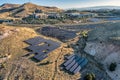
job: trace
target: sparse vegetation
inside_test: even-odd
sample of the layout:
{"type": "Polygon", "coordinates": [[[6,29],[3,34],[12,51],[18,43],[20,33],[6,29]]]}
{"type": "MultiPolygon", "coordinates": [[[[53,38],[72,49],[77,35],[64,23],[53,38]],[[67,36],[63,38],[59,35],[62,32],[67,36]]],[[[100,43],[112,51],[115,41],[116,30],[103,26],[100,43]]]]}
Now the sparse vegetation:
{"type": "Polygon", "coordinates": [[[83,31],[81,34],[82,36],[85,40],[86,41],[87,41],[88,35],[88,31],[83,31]]]}
{"type": "Polygon", "coordinates": [[[88,32],[89,31],[84,31],[81,33],[83,37],[87,37],[88,35],[87,36],[88,32]]]}
{"type": "MultiPolygon", "coordinates": [[[[63,71],[55,73],[55,77],[53,76],[55,69],[55,67],[59,68],[59,66],[63,61],[64,55],[73,51],[71,48],[65,48],[63,47],[67,45],[65,44],[61,44],[61,47],[54,51],[50,53],[48,58],[47,58],[43,61],[40,63],[35,62],[35,61],[30,59],[32,55],[25,57],[21,57],[24,55],[29,53],[24,49],[29,45],[22,41],[28,40],[26,39],[32,38],[36,36],[40,36],[46,38],[48,38],[41,35],[38,35],[34,30],[30,28],[16,27],[9,26],[5,26],[4,29],[8,29],[6,30],[12,29],[12,30],[17,28],[18,30],[18,31],[11,35],[7,37],[3,40],[0,41],[0,49],[1,55],[4,55],[10,53],[11,57],[9,61],[8,59],[7,62],[5,66],[7,67],[6,69],[2,68],[0,72],[0,74],[4,74],[7,76],[3,76],[3,78],[8,77],[8,79],[16,79],[16,76],[20,75],[19,76],[17,79],[24,80],[26,80],[26,77],[27,76],[31,77],[27,79],[32,80],[36,80],[43,79],[48,80],[53,78],[55,79],[59,77],[63,80],[71,79],[72,78],[76,80],[76,79],[80,78],[80,75],[72,75],[72,76],[63,72],[63,71]],[[55,62],[58,57],[58,60],[56,65],[55,62]],[[40,66],[40,65],[42,62],[44,66],[40,66]],[[10,72],[10,73],[7,77],[8,72],[10,72]],[[47,65],[48,64],[50,65],[47,65]]],[[[56,40],[55,38],[54,40],[56,40]]],[[[52,41],[52,38],[51,39],[52,41]]]]}
{"type": "Polygon", "coordinates": [[[22,20],[21,23],[34,24],[56,24],[61,22],[61,19],[40,19],[28,18],[23,18],[23,22],[22,20]]]}
{"type": "Polygon", "coordinates": [[[120,44],[119,40],[115,40],[120,36],[120,29],[119,24],[120,26],[119,22],[113,23],[109,23],[111,22],[107,23],[104,23],[103,27],[100,27],[93,30],[89,32],[88,37],[88,41],[91,40],[101,41],[106,42],[111,42],[116,44],[120,44]]]}
{"type": "Polygon", "coordinates": [[[3,69],[1,68],[6,68],[6,63],[4,62],[0,64],[0,68],[3,69]]]}
{"type": "Polygon", "coordinates": [[[95,80],[95,74],[94,73],[91,73],[87,74],[84,78],[84,80],[95,80]]]}
{"type": "Polygon", "coordinates": [[[49,61],[44,62],[46,63],[40,63],[39,65],[41,66],[51,64],[53,63],[49,61]]]}

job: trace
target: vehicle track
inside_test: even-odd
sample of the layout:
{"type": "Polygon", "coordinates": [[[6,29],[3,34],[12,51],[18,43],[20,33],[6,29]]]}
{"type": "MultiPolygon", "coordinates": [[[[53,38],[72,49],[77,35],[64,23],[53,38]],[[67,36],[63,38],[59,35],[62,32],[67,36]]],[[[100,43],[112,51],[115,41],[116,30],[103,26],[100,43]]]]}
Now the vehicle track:
{"type": "Polygon", "coordinates": [[[58,61],[59,57],[63,54],[62,53],[63,48],[61,48],[61,50],[55,61],[55,69],[53,70],[55,70],[53,75],[52,80],[55,80],[55,77],[58,71],[58,67],[57,69],[58,65],[58,61]]]}

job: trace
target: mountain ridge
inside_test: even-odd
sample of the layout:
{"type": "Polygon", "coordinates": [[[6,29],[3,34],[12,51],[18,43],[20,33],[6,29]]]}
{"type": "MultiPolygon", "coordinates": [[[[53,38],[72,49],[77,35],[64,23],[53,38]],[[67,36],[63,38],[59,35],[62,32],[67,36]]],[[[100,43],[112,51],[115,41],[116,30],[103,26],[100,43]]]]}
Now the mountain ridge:
{"type": "Polygon", "coordinates": [[[20,18],[28,16],[28,15],[33,13],[36,9],[41,10],[44,12],[62,12],[63,10],[59,8],[55,7],[43,6],[38,5],[28,2],[30,3],[26,3],[19,5],[21,4],[12,4],[6,3],[1,5],[0,8],[0,14],[1,14],[5,16],[5,18],[10,16],[15,17],[20,17],[20,18]],[[9,13],[9,15],[5,15],[3,14],[5,13],[9,13]]]}
{"type": "Polygon", "coordinates": [[[94,7],[89,7],[77,8],[72,8],[70,9],[82,10],[92,10],[105,9],[120,9],[120,6],[92,6],[94,7]]]}

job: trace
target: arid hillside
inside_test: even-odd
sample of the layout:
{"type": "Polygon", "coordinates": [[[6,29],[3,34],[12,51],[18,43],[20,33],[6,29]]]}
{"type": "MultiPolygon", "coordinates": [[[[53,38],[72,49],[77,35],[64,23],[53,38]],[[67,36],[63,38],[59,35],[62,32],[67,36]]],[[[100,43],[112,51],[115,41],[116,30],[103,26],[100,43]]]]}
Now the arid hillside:
{"type": "Polygon", "coordinates": [[[99,28],[97,28],[93,30],[88,33],[88,42],[87,40],[86,45],[84,51],[88,54],[92,56],[92,58],[93,58],[99,63],[103,65],[102,68],[103,66],[104,71],[106,71],[109,76],[112,80],[120,80],[120,70],[119,72],[120,66],[119,62],[120,60],[120,25],[117,21],[117,23],[110,23],[106,24],[99,28]],[[117,66],[115,71],[110,71],[109,69],[109,65],[112,63],[116,63],[117,66]]]}
{"type": "Polygon", "coordinates": [[[3,9],[8,9],[18,7],[21,5],[19,4],[12,4],[6,3],[0,6],[1,11],[3,9]]]}
{"type": "MultiPolygon", "coordinates": [[[[61,47],[60,47],[49,54],[48,58],[47,58],[40,62],[36,62],[35,60],[31,58],[34,55],[26,56],[24,55],[28,54],[28,51],[24,49],[29,46],[29,45],[24,42],[26,40],[30,38],[32,38],[36,36],[40,36],[48,39],[47,37],[41,36],[43,35],[38,35],[33,29],[20,27],[16,27],[0,25],[1,36],[4,36],[4,34],[10,34],[3,37],[0,40],[0,62],[2,66],[0,69],[0,79],[3,80],[76,80],[80,78],[80,74],[72,75],[69,74],[62,70],[60,70],[60,66],[64,61],[64,55],[69,54],[67,53],[72,53],[73,50],[70,48],[66,48],[67,44],[63,43],[61,43],[61,47]],[[51,63],[47,64],[45,64],[49,61],[51,63]]],[[[59,41],[51,38],[50,38],[49,39],[56,41],[59,41]]]]}
{"type": "Polygon", "coordinates": [[[105,42],[109,42],[113,43],[118,44],[120,43],[120,23],[119,22],[113,23],[109,23],[111,22],[107,23],[103,25],[99,28],[94,29],[94,30],[89,32],[88,35],[88,41],[98,41],[105,42]]]}
{"type": "Polygon", "coordinates": [[[5,16],[0,18],[13,17],[20,17],[21,18],[33,13],[36,9],[39,10],[40,10],[44,12],[62,12],[63,10],[59,8],[55,7],[41,6],[31,3],[25,3],[21,5],[17,4],[4,4],[0,6],[0,14],[2,14],[2,16],[5,16]],[[6,16],[6,13],[10,13],[8,14],[6,16]]]}

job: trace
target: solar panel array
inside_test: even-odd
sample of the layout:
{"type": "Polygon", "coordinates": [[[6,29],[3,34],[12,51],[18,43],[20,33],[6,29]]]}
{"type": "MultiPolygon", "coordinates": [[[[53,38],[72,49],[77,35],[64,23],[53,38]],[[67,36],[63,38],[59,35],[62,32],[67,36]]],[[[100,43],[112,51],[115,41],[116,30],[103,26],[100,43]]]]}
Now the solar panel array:
{"type": "Polygon", "coordinates": [[[72,31],[70,31],[62,29],[55,27],[51,27],[47,26],[45,27],[41,28],[43,29],[38,29],[37,31],[42,34],[46,36],[53,37],[58,39],[62,41],[66,41],[72,39],[76,37],[76,32],[72,31]]]}
{"type": "Polygon", "coordinates": [[[75,74],[79,72],[88,62],[89,61],[85,58],[80,57],[74,54],[71,55],[65,58],[67,59],[63,64],[64,68],[70,72],[75,74]]]}
{"type": "Polygon", "coordinates": [[[36,38],[32,38],[25,41],[25,42],[29,44],[30,46],[29,45],[26,49],[30,50],[33,54],[35,54],[34,58],[38,60],[38,61],[42,61],[44,59],[48,57],[48,55],[47,54],[51,52],[59,47],[60,47],[60,43],[58,42],[53,41],[48,39],[46,39],[39,37],[34,37],[36,38]]]}

